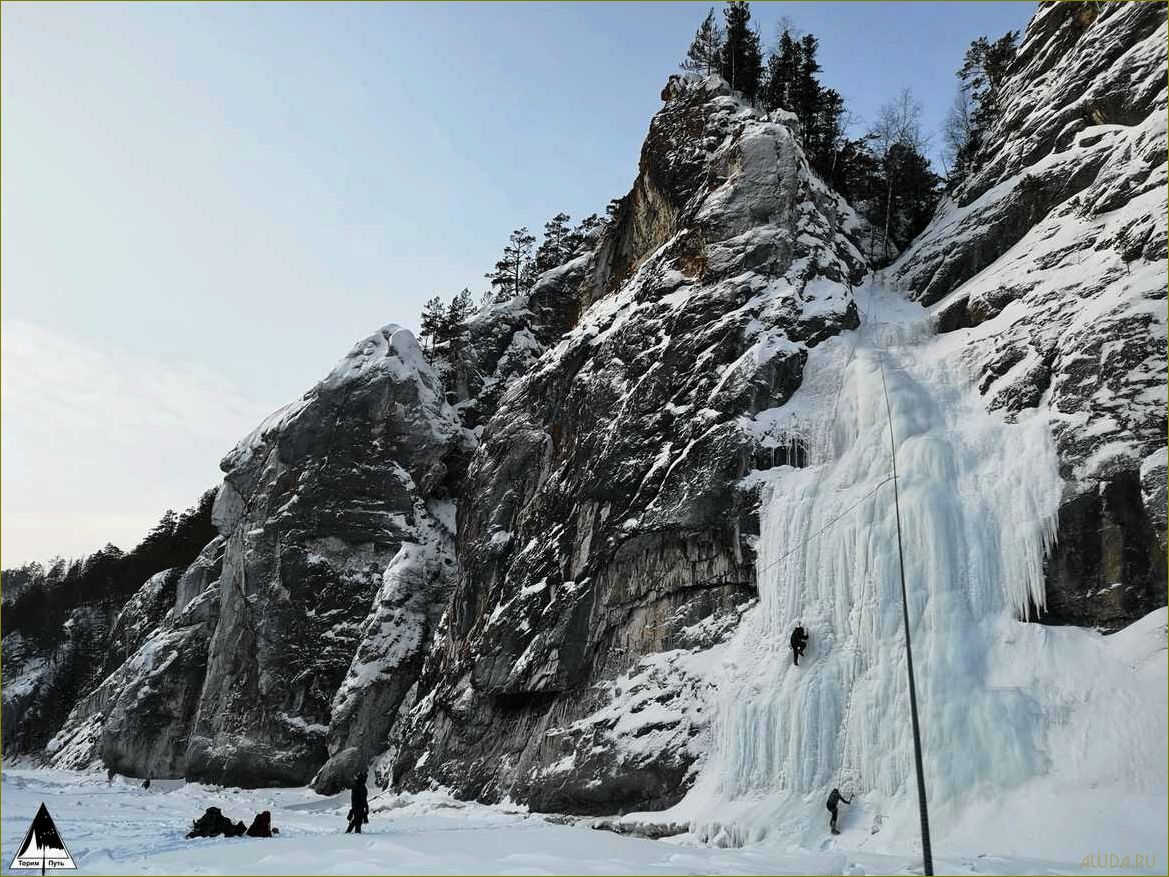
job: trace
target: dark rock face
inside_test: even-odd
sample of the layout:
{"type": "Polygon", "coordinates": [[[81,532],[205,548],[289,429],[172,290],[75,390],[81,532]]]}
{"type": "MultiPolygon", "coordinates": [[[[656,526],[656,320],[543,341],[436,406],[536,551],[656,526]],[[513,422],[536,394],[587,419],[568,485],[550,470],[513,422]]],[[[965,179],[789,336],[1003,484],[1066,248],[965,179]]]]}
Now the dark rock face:
{"type": "MultiPolygon", "coordinates": [[[[49,764],[56,768],[79,769],[90,767],[101,760],[101,737],[108,714],[128,679],[127,664],[154,637],[161,625],[169,623],[182,570],[169,569],[152,576],[126,603],[111,625],[104,624],[99,613],[91,611],[85,614],[93,637],[107,628],[104,667],[101,663],[83,676],[90,683],[81,687],[64,723],[46,748],[49,764]]],[[[79,616],[74,623],[82,622],[79,616]]]]}
{"type": "Polygon", "coordinates": [[[219,616],[220,589],[214,583],[195,597],[172,619],[165,623],[111,679],[113,694],[101,733],[100,752],[102,763],[124,775],[163,778],[178,778],[186,775],[189,732],[196,715],[207,667],[208,647],[219,616]]]}
{"type": "Polygon", "coordinates": [[[406,543],[390,563],[363,629],[360,644],[333,701],[328,737],[330,759],[313,780],[314,787],[320,794],[334,794],[350,786],[354,775],[365,770],[373,756],[384,750],[399,709],[420,675],[427,646],[433,639],[436,623],[449,602],[454,568],[451,533],[441,525],[424,518],[428,532],[422,532],[424,542],[406,543]]]}
{"type": "Polygon", "coordinates": [[[409,788],[438,782],[483,800],[510,796],[542,809],[599,812],[625,807],[663,807],[680,798],[689,783],[704,727],[682,666],[640,667],[640,659],[677,648],[686,628],[714,618],[734,617],[753,595],[753,499],[736,486],[755,459],[756,445],[737,419],[783,403],[800,384],[807,347],[858,321],[848,288],[865,270],[853,232],[860,223],[844,203],[815,180],[790,129],[739,104],[719,79],[676,78],[666,87],[667,103],[650,126],[636,183],[593,254],[567,267],[580,320],[505,391],[482,432],[459,505],[458,580],[441,641],[427,664],[418,704],[406,720],[392,773],[409,788]],[[626,673],[632,681],[652,670],[668,721],[625,731],[600,716],[615,696],[604,688],[626,673]],[[660,748],[626,744],[649,734],[664,736],[660,748]]]}
{"type": "Polygon", "coordinates": [[[1083,493],[1063,505],[1060,511],[1059,531],[1092,538],[1067,539],[1056,544],[1048,563],[1049,592],[1046,613],[1039,619],[1046,623],[1083,625],[1115,630],[1165,604],[1166,566],[1163,527],[1158,534],[1142,501],[1139,480],[1127,471],[1101,483],[1095,491],[1083,493]]]}
{"type": "Polygon", "coordinates": [[[1029,26],[1002,93],[1002,117],[990,133],[978,168],[889,272],[921,302],[934,305],[939,330],[953,332],[966,342],[961,354],[991,408],[1015,418],[1036,409],[1049,420],[1068,488],[1048,573],[1048,607],[1042,620],[1115,629],[1166,603],[1164,500],[1164,468],[1147,465],[1164,453],[1166,433],[1166,89],[1166,8],[1164,4],[1054,4],[1041,7],[1029,26]]]}
{"type": "Polygon", "coordinates": [[[362,627],[384,570],[405,542],[414,542],[428,515],[423,498],[444,491],[445,458],[463,437],[435,377],[410,333],[391,325],[362,342],[304,398],[270,418],[224,460],[225,481],[215,504],[215,521],[225,539],[218,622],[210,642],[206,675],[187,755],[186,776],[211,782],[247,786],[307,783],[328,758],[327,735],[332,701],[361,642],[362,627]]]}
{"type": "MultiPolygon", "coordinates": [[[[755,597],[756,496],[743,477],[752,469],[806,464],[806,449],[768,434],[751,416],[783,405],[801,384],[809,349],[858,321],[851,287],[863,277],[866,225],[810,172],[787,113],[764,116],[738,102],[721,79],[672,76],[650,127],[634,184],[614,216],[568,262],[542,275],[529,293],[480,312],[435,367],[426,361],[409,333],[391,325],[364,340],[311,392],[267,420],[227,456],[214,515],[220,534],[190,567],[150,579],[113,622],[87,607],[73,614],[59,662],[25,661],[19,640],[5,635],[4,746],[26,751],[46,744],[28,731],[70,678],[72,711],[45,751],[56,767],[88,767],[99,759],[120,772],[236,785],[305,784],[331,795],[368,766],[400,788],[450,787],[460,796],[521,801],[538,810],[593,813],[669,807],[684,795],[711,746],[707,660],[726,641],[755,597]],[[95,640],[105,644],[105,661],[85,677],[73,665],[95,640]]],[[[1047,417],[1068,484],[1040,620],[1115,629],[1165,603],[1167,456],[1165,447],[1166,61],[1164,4],[1053,4],[1036,13],[1003,96],[1004,114],[977,172],[887,273],[933,309],[990,407],[1008,418],[1047,417]]]]}

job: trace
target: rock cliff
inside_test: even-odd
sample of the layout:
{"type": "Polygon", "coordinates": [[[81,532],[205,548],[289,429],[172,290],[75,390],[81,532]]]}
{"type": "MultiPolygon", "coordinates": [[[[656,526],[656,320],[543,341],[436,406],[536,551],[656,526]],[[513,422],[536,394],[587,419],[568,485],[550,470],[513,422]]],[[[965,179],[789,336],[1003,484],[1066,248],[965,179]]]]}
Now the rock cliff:
{"type": "MultiPolygon", "coordinates": [[[[770,464],[775,451],[742,426],[742,417],[782,404],[799,385],[807,348],[858,320],[850,289],[865,272],[858,235],[863,225],[843,201],[813,177],[786,113],[765,117],[733,98],[722,80],[673,77],[644,144],[638,177],[596,250],[566,266],[555,278],[581,317],[504,392],[483,431],[459,502],[458,580],[444,627],[420,687],[429,690],[406,720],[392,772],[410,788],[436,782],[489,801],[509,796],[542,809],[592,811],[665,806],[683,793],[705,722],[682,711],[620,727],[591,718],[610,701],[604,687],[647,655],[700,641],[697,625],[714,638],[753,594],[753,497],[736,485],[761,456],[770,464]],[[655,747],[631,745],[647,733],[680,736],[679,745],[655,747]]],[[[675,700],[690,682],[683,672],[664,673],[657,703],[675,700]]]]}
{"type": "Polygon", "coordinates": [[[914,296],[934,307],[939,329],[964,335],[964,357],[990,408],[1013,414],[1039,406],[1050,420],[1067,485],[1055,548],[1048,562],[1046,620],[1116,629],[1165,604],[1166,272],[1166,8],[1164,4],[1058,3],[1041,6],[1028,28],[1000,93],[1001,113],[977,158],[977,169],[888,273],[914,296]]]}

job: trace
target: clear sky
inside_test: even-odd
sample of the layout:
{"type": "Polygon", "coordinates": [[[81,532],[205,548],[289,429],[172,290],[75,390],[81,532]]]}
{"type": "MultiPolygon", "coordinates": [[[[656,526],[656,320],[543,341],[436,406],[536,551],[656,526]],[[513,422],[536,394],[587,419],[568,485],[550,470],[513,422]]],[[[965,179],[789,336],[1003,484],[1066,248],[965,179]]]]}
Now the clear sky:
{"type": "MultiPolygon", "coordinates": [[[[390,321],[414,327],[423,300],[469,285],[477,294],[510,229],[524,224],[536,231],[557,210],[586,216],[629,189],[641,142],[667,76],[674,71],[708,5],[699,3],[403,3],[4,4],[2,8],[2,226],[2,342],[3,564],[89,552],[109,540],[129,549],[166,507],[185,507],[218,479],[218,459],[266,413],[305,392],[356,340],[390,321]]],[[[970,39],[1026,26],[1032,3],[808,3],[756,3],[753,11],[769,44],[781,15],[820,37],[822,76],[865,119],[906,84],[925,106],[926,128],[935,131],[955,90],[955,71],[970,39]]]]}

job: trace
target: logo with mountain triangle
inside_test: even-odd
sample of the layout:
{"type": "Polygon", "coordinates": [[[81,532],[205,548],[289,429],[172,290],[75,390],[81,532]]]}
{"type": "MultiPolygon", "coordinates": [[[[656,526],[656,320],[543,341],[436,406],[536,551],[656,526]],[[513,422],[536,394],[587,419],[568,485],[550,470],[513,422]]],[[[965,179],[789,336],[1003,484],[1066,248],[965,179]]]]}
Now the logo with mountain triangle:
{"type": "Polygon", "coordinates": [[[42,802],[11,864],[9,869],[40,869],[43,874],[48,870],[68,870],[77,868],[62,839],[58,830],[44,803],[42,802]]]}

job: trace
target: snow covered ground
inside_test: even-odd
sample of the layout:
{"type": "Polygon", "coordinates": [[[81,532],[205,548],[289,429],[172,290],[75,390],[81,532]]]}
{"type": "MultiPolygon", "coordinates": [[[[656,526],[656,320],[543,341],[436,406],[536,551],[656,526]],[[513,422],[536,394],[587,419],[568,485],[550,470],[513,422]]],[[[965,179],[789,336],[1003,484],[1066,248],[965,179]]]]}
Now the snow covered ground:
{"type": "MultiPolygon", "coordinates": [[[[463,803],[439,796],[387,796],[373,802],[373,816],[363,835],[344,835],[346,796],[323,798],[306,789],[228,789],[157,780],[147,792],[135,781],[116,780],[111,787],[99,773],[6,769],[2,773],[2,873],[18,873],[7,869],[41,801],[45,802],[80,874],[835,874],[920,873],[920,864],[908,856],[858,852],[842,848],[807,850],[770,846],[725,849],[701,844],[689,834],[656,842],[591,829],[588,821],[559,825],[520,810],[463,803]],[[191,822],[208,806],[219,806],[228,817],[249,821],[258,810],[270,810],[281,835],[270,839],[183,838],[191,822]]],[[[1081,868],[1079,862],[1061,863],[1017,856],[955,856],[935,850],[936,873],[961,874],[1163,873],[1163,854],[1158,854],[1157,868],[1081,868]]],[[[1093,853],[1131,852],[1119,844],[1093,853]]]]}

